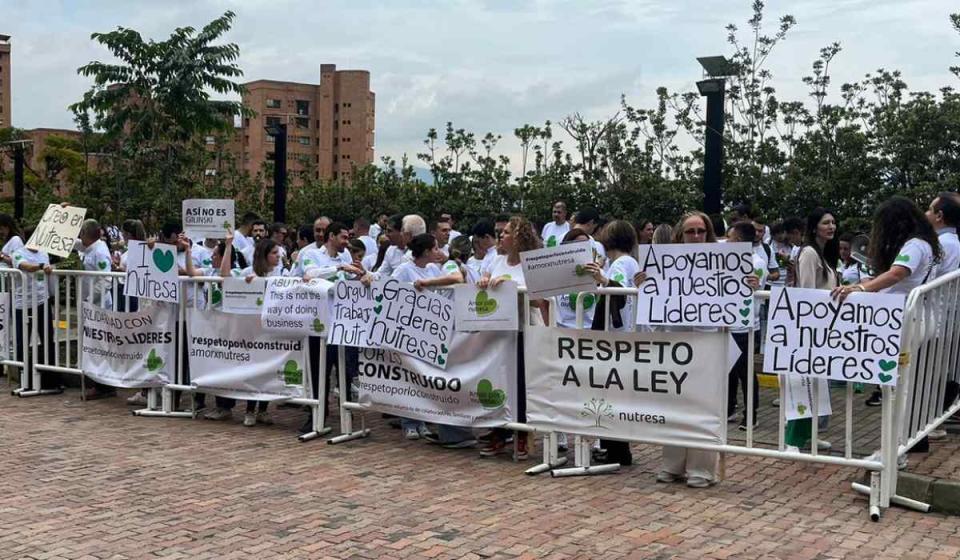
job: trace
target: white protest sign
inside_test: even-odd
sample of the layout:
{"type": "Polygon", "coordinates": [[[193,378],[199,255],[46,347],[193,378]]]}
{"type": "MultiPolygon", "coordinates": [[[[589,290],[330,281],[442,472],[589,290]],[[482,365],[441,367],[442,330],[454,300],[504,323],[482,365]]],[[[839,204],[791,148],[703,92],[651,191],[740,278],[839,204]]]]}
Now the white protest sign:
{"type": "MultiPolygon", "coordinates": [[[[813,406],[814,378],[809,377],[787,376],[780,379],[786,381],[785,388],[786,401],[784,411],[786,420],[795,420],[813,417],[813,406]]],[[[817,390],[817,416],[828,416],[832,414],[828,380],[822,379],[817,390]]]]}
{"type": "Polygon", "coordinates": [[[506,330],[517,331],[519,320],[517,283],[512,281],[505,281],[494,289],[484,290],[479,289],[473,284],[456,286],[454,290],[455,314],[455,330],[461,332],[470,331],[501,331],[506,330]]]}
{"type": "Polygon", "coordinates": [[[527,424],[545,430],[638,441],[669,441],[677,443],[723,444],[726,436],[725,396],[728,373],[739,355],[739,350],[729,334],[724,332],[614,332],[538,327],[530,327],[525,332],[525,348],[527,424]]]}
{"type": "Polygon", "coordinates": [[[107,311],[84,301],[81,312],[83,316],[81,350],[81,361],[83,373],[97,382],[114,387],[132,388],[157,387],[173,382],[176,360],[174,307],[158,305],[142,305],[139,311],[130,313],[107,311]]]}
{"type": "Polygon", "coordinates": [[[124,296],[142,298],[173,303],[179,303],[180,285],[178,279],[178,268],[176,260],[177,248],[173,245],[156,243],[151,250],[144,241],[130,241],[128,249],[126,278],[124,286],[124,296]]]}
{"type": "Polygon", "coordinates": [[[264,278],[256,277],[249,282],[244,278],[226,277],[223,281],[223,286],[220,297],[223,311],[227,313],[260,315],[263,307],[266,282],[264,278]]]}
{"type": "Polygon", "coordinates": [[[226,397],[251,400],[271,400],[305,396],[303,381],[307,365],[304,338],[266,332],[261,327],[259,317],[251,315],[233,315],[214,310],[204,311],[191,307],[188,311],[188,354],[192,385],[203,392],[226,397]]]}
{"type": "Polygon", "coordinates": [[[648,277],[639,287],[637,325],[672,325],[752,328],[755,323],[753,291],[747,283],[747,278],[755,273],[752,246],[748,243],[707,243],[703,244],[673,244],[643,245],[639,247],[639,267],[648,277]]]}
{"type": "Polygon", "coordinates": [[[63,207],[58,204],[49,204],[26,245],[29,249],[45,251],[49,254],[67,258],[72,252],[86,213],[86,209],[72,206],[63,207]]]}
{"type": "Polygon", "coordinates": [[[190,199],[182,201],[182,223],[185,234],[192,239],[225,239],[227,229],[233,229],[235,220],[235,204],[233,199],[190,199]]]}
{"type": "Polygon", "coordinates": [[[901,294],[853,293],[840,303],[832,298],[828,290],[789,288],[774,288],[771,292],[764,360],[764,373],[807,376],[833,380],[889,385],[897,385],[900,342],[905,296],[901,294]]]}
{"type": "Polygon", "coordinates": [[[10,297],[10,292],[2,292],[0,295],[0,359],[10,359],[9,353],[10,345],[11,331],[9,327],[12,320],[11,314],[10,297]]]}
{"type": "Polygon", "coordinates": [[[310,336],[324,336],[327,329],[328,319],[329,292],[333,284],[326,280],[317,278],[306,282],[299,278],[291,277],[267,277],[261,317],[263,329],[273,331],[294,332],[310,336]]]}
{"type": "Polygon", "coordinates": [[[452,300],[426,290],[418,291],[412,285],[391,278],[375,282],[368,288],[358,281],[337,281],[330,316],[331,324],[327,342],[332,344],[396,350],[445,369],[454,329],[454,306],[452,300]]]}
{"type": "Polygon", "coordinates": [[[369,409],[404,417],[442,424],[469,427],[492,427],[501,426],[515,418],[516,402],[516,366],[517,338],[515,333],[458,333],[454,336],[449,354],[449,362],[445,370],[398,352],[374,348],[360,349],[358,375],[359,403],[369,409]]]}
{"type": "Polygon", "coordinates": [[[593,277],[584,267],[595,260],[592,243],[587,241],[562,245],[555,247],[527,251],[520,253],[523,272],[527,290],[531,298],[541,298],[579,292],[597,292],[597,286],[593,277]]]}

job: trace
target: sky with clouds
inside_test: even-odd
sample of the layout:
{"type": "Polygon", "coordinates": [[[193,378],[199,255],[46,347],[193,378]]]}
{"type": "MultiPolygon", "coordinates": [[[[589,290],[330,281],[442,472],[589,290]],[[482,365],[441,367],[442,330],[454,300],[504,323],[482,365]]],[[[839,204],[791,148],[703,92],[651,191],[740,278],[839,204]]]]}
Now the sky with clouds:
{"type": "MultiPolygon", "coordinates": [[[[0,0],[0,33],[13,35],[13,125],[23,128],[73,126],[67,105],[77,100],[90,85],[75,69],[91,60],[107,60],[110,54],[89,39],[91,33],[127,26],[159,41],[178,25],[199,27],[229,9],[238,14],[227,40],[238,43],[244,80],[269,79],[317,83],[320,63],[334,63],[341,69],[368,69],[377,98],[377,156],[416,154],[429,127],[443,128],[448,121],[481,135],[488,131],[504,135],[503,153],[516,153],[511,131],[525,123],[538,124],[577,112],[594,119],[615,113],[622,93],[633,106],[651,106],[657,86],[664,85],[673,90],[691,90],[701,73],[695,57],[729,53],[724,26],[735,22],[744,34],[752,0],[346,0],[342,1],[232,0],[125,0],[55,1],[0,0]]],[[[948,18],[952,2],[943,0],[767,0],[767,27],[772,33],[781,14],[795,15],[797,25],[768,61],[781,99],[805,97],[802,81],[821,47],[838,40],[844,49],[832,65],[834,89],[880,67],[901,70],[912,89],[935,90],[944,85],[960,85],[947,70],[960,46],[960,36],[952,30],[948,18]]]]}

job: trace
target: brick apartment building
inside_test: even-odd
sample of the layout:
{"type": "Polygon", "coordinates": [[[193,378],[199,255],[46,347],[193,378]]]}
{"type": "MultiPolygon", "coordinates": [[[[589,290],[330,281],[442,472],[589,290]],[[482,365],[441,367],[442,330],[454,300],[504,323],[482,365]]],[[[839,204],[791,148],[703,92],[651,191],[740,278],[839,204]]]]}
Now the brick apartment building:
{"type": "Polygon", "coordinates": [[[287,143],[288,175],[295,183],[297,176],[308,170],[318,179],[349,179],[353,166],[361,167],[374,162],[375,95],[370,89],[370,76],[368,71],[356,70],[337,70],[334,64],[323,64],[320,68],[320,85],[268,80],[258,80],[243,84],[247,90],[242,99],[243,104],[255,112],[256,116],[244,119],[241,127],[235,132],[243,137],[233,142],[243,153],[239,159],[247,172],[254,175],[274,158],[274,137],[266,132],[265,127],[283,123],[287,125],[287,143]]]}

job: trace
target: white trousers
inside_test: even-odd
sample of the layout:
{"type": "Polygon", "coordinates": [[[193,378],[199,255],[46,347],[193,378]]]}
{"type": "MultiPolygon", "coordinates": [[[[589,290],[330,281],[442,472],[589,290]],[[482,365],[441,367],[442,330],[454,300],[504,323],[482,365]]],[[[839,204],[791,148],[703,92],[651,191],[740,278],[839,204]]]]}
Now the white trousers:
{"type": "Polygon", "coordinates": [[[719,452],[701,450],[670,446],[664,446],[662,454],[663,460],[663,470],[677,476],[682,476],[688,478],[699,477],[713,482],[717,481],[717,475],[719,460],[719,452]]]}

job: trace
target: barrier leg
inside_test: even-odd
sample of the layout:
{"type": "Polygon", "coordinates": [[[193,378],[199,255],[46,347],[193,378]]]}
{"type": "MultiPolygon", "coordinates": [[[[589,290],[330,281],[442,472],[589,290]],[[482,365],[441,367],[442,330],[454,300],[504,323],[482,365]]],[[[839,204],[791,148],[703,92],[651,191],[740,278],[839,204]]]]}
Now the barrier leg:
{"type": "MultiPolygon", "coordinates": [[[[872,472],[870,486],[855,482],[851,484],[852,489],[858,493],[870,497],[870,516],[872,521],[879,521],[882,510],[880,502],[880,490],[881,486],[880,481],[881,475],[877,472],[872,472]]],[[[893,495],[889,498],[891,503],[906,508],[925,513],[930,512],[930,505],[916,500],[897,495],[893,495]]]]}
{"type": "Polygon", "coordinates": [[[188,411],[178,412],[174,410],[173,402],[174,400],[174,390],[181,391],[192,391],[192,387],[172,384],[158,389],[151,389],[148,395],[148,408],[132,411],[133,415],[145,417],[188,418],[194,418],[196,414],[192,411],[188,411]],[[160,391],[161,406],[156,410],[149,404],[153,394],[156,390],[160,391]]]}
{"type": "Polygon", "coordinates": [[[582,476],[586,476],[602,474],[607,474],[619,471],[621,465],[618,463],[614,463],[598,465],[591,465],[591,456],[590,445],[587,439],[579,435],[575,435],[575,466],[570,468],[562,469],[555,469],[551,470],[551,477],[582,476]]]}
{"type": "MultiPolygon", "coordinates": [[[[320,345],[319,370],[321,373],[318,377],[318,399],[314,400],[310,405],[311,413],[312,431],[302,434],[298,436],[298,441],[303,442],[309,441],[317,438],[330,432],[331,428],[324,426],[327,403],[325,397],[327,380],[326,369],[326,343],[322,341],[320,345]]],[[[306,362],[307,368],[305,379],[305,385],[308,396],[312,396],[313,387],[310,380],[309,369],[311,366],[311,359],[308,345],[306,362]]],[[[338,375],[341,368],[338,366],[338,375]]]]}
{"type": "MultiPolygon", "coordinates": [[[[341,345],[338,349],[338,377],[341,390],[339,398],[341,435],[331,438],[326,442],[331,445],[342,443],[353,440],[368,437],[372,431],[365,427],[365,417],[361,411],[361,428],[357,431],[353,431],[353,412],[348,406],[349,402],[350,394],[350,387],[347,381],[345,347],[341,345]]],[[[325,376],[325,372],[321,373],[325,376]]]]}
{"type": "Polygon", "coordinates": [[[564,465],[567,463],[567,456],[560,457],[557,450],[558,444],[558,434],[555,432],[549,432],[543,436],[543,462],[532,467],[526,470],[524,474],[531,475],[538,475],[564,465]]]}

